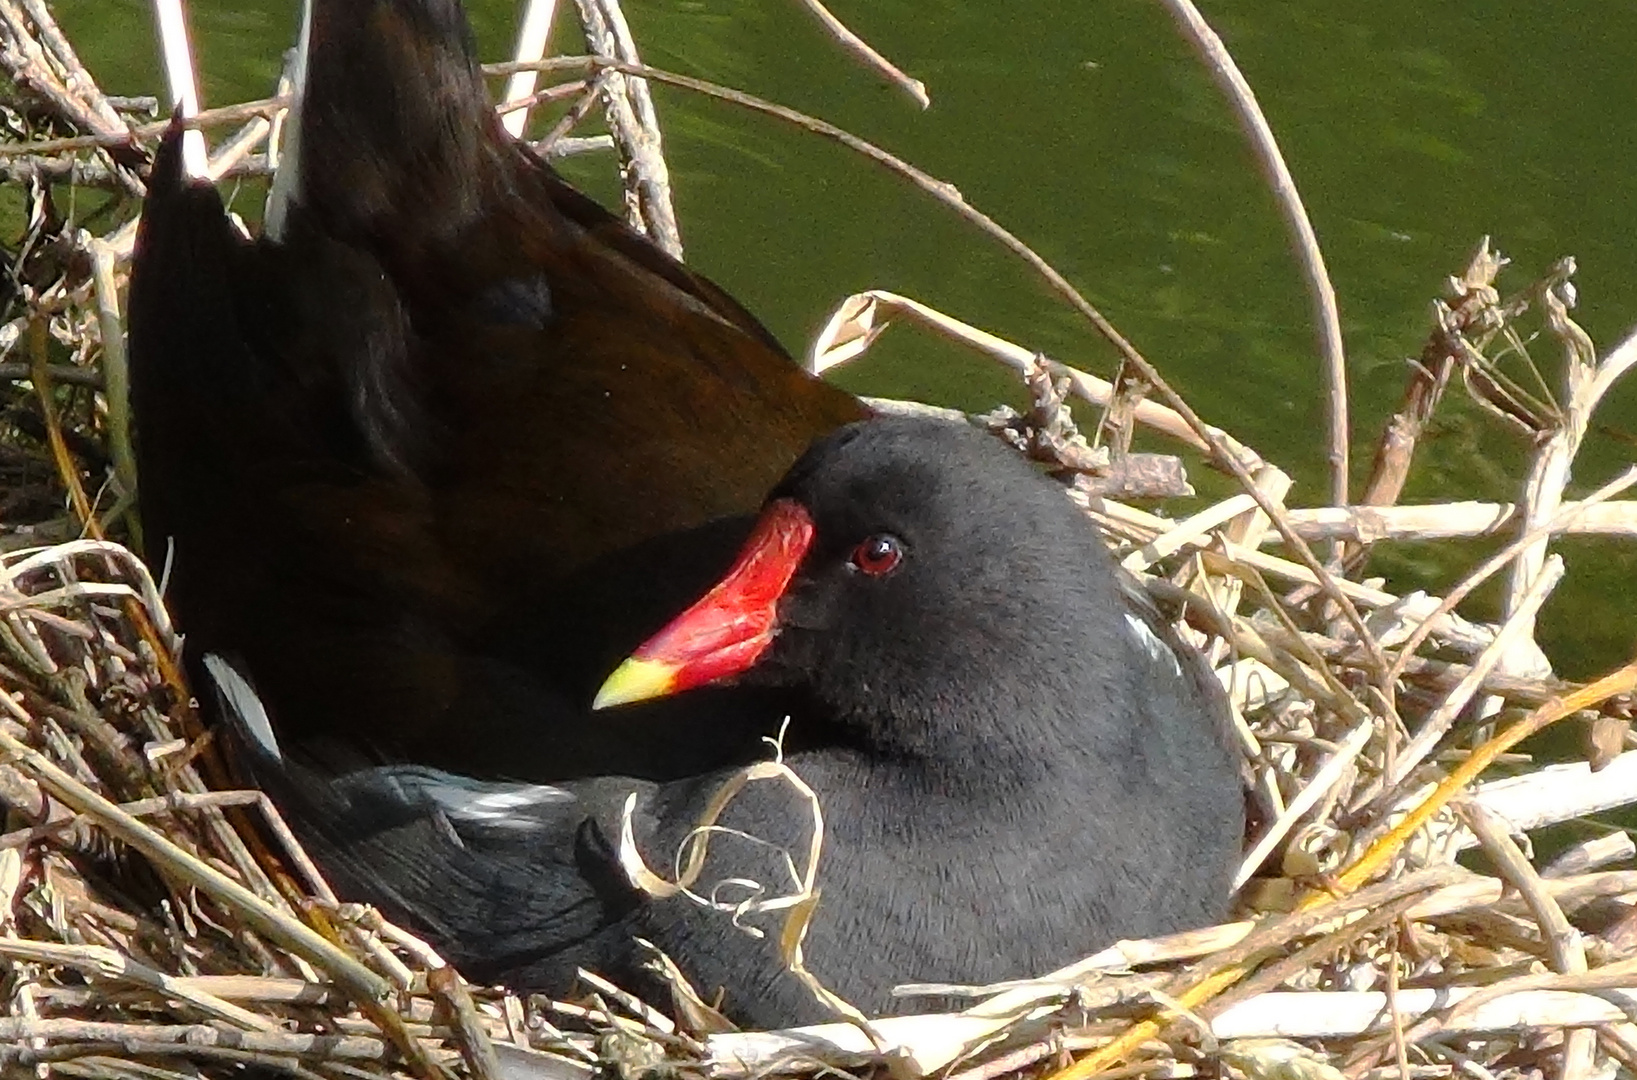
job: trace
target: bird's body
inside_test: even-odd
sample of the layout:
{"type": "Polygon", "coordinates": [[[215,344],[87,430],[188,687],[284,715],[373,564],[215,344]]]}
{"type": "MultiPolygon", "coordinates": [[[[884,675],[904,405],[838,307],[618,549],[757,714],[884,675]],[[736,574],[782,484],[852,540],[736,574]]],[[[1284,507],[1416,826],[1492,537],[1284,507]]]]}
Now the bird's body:
{"type": "MultiPolygon", "coordinates": [[[[1222,689],[1115,567],[1092,526],[1054,485],[993,439],[940,422],[875,420],[822,440],[778,489],[763,522],[792,504],[811,520],[811,536],[775,599],[776,629],[739,678],[793,691],[790,730],[808,745],[783,759],[818,794],[825,818],[819,906],[806,939],[809,964],[827,985],[869,1012],[893,1011],[892,986],[906,981],[988,982],[1043,973],[1111,942],[1207,924],[1224,913],[1244,820],[1222,689]],[[851,567],[857,544],[884,534],[901,544],[904,564],[875,581],[851,567]]],[[[609,776],[547,787],[499,787],[393,768],[320,775],[297,765],[272,778],[342,880],[424,931],[472,976],[561,991],[581,965],[637,979],[630,937],[640,934],[673,956],[707,993],[722,986],[730,1016],[758,1026],[817,1020],[826,1014],[778,962],[775,914],[743,920],[774,931],[761,941],[745,936],[730,917],[677,897],[652,901],[634,892],[613,854],[626,795],[637,793],[632,832],[648,865],[666,869],[726,776],[715,773],[657,784],[609,776]]],[[[756,880],[775,896],[792,888],[780,852],[806,852],[807,805],[777,784],[753,784],[728,805],[698,892],[726,878],[756,880]]],[[[747,895],[730,885],[724,903],[747,895]]]]}

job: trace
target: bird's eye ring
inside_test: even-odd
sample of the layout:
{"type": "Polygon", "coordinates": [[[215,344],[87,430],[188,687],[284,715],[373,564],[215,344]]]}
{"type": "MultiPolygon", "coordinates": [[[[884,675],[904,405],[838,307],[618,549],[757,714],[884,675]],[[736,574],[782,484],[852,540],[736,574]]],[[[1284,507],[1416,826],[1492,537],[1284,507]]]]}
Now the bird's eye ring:
{"type": "Polygon", "coordinates": [[[854,549],[850,561],[852,567],[869,576],[876,577],[885,576],[897,568],[903,557],[903,548],[898,538],[889,534],[876,534],[865,539],[854,549]]]}

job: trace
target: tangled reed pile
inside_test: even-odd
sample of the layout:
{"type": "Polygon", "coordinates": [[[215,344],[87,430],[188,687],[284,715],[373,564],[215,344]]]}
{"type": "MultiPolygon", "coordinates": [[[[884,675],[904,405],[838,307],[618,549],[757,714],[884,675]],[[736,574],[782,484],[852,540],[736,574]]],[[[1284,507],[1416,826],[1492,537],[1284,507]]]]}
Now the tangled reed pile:
{"type": "MultiPolygon", "coordinates": [[[[153,104],[104,97],[37,0],[0,0],[0,59],[14,80],[0,170],[29,189],[30,229],[8,261],[0,332],[0,794],[7,816],[0,842],[0,1062],[6,1074],[149,1078],[228,1074],[249,1062],[296,1076],[697,1076],[720,1080],[844,1071],[976,1080],[1242,1074],[1253,1078],[1599,1076],[1637,1068],[1637,874],[1631,838],[1589,817],[1637,800],[1637,757],[1629,724],[1637,664],[1582,685],[1559,680],[1533,641],[1534,616],[1565,571],[1551,544],[1565,533],[1627,539],[1637,532],[1637,503],[1617,501],[1637,470],[1570,501],[1564,486],[1595,406],[1637,357],[1632,341],[1600,356],[1569,316],[1571,262],[1505,296],[1498,289],[1504,262],[1485,245],[1448,287],[1357,506],[1287,508],[1288,476],[1191,412],[1129,346],[1118,379],[1104,383],[891,293],[849,298],[810,353],[815,370],[859,354],[891,318],[931,328],[1019,369],[1036,399],[1030,413],[989,420],[1026,450],[1080,475],[1069,488],[1158,598],[1179,608],[1232,689],[1257,812],[1240,882],[1242,921],[1160,940],[1122,943],[1042,979],[989,988],[935,988],[973,1001],[960,1013],[837,1023],[801,1032],[737,1033],[688,1001],[680,975],[674,1019],[588,973],[574,1001],[550,1001],[467,985],[421,941],[329,892],[259,793],[231,788],[176,669],[177,644],[151,570],[108,535],[136,543],[119,313],[145,144],[159,128],[136,115],[153,104]],[[1397,505],[1421,433],[1457,373],[1464,391],[1528,440],[1530,463],[1515,504],[1397,505]],[[1492,536],[1495,548],[1443,596],[1397,595],[1360,575],[1371,543],[1492,536]],[[1185,462],[1231,473],[1244,490],[1179,522],[1123,500],[1185,494],[1185,462]],[[1516,753],[1521,740],[1560,720],[1584,727],[1586,760],[1539,767],[1516,753]],[[106,207],[69,231],[51,209],[50,185],[71,182],[107,193],[106,207]],[[1456,610],[1473,587],[1506,574],[1505,616],[1497,625],[1468,622],[1456,610]],[[1556,401],[1535,399],[1512,374],[1532,353],[1555,354],[1556,401]],[[1540,866],[1527,847],[1528,832],[1578,819],[1580,839],[1540,866]],[[1179,458],[1124,453],[1135,426],[1173,438],[1179,458]],[[1074,428],[1068,403],[1105,410],[1093,448],[1074,428]]],[[[213,115],[244,126],[218,146],[214,175],[257,171],[277,99],[213,115]]]]}

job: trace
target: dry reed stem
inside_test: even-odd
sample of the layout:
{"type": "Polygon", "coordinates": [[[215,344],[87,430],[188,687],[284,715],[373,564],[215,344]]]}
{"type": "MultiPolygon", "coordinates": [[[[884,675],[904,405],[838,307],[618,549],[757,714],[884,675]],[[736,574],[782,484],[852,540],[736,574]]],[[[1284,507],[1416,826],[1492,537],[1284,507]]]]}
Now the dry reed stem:
{"type": "Polygon", "coordinates": [[[1463,788],[1472,782],[1502,754],[1523,740],[1565,717],[1598,704],[1615,695],[1630,693],[1637,684],[1637,662],[1625,666],[1561,698],[1549,702],[1478,747],[1446,777],[1428,797],[1337,879],[1337,887],[1347,892],[1355,889],[1375,875],[1404,843],[1463,788]]]}
{"type": "MultiPolygon", "coordinates": [[[[807,369],[815,375],[863,354],[890,324],[888,316],[901,316],[1002,363],[1023,376],[1042,355],[989,333],[910,298],[884,290],[871,290],[847,297],[837,307],[806,351],[807,369]]],[[[1136,405],[1135,419],[1147,427],[1179,441],[1197,451],[1209,453],[1210,447],[1175,410],[1146,398],[1136,405]]],[[[1078,369],[1048,359],[1048,369],[1054,378],[1068,378],[1072,392],[1084,400],[1102,407],[1112,406],[1115,396],[1113,383],[1078,369]]],[[[1217,435],[1250,469],[1259,470],[1264,462],[1253,450],[1234,441],[1227,433],[1217,430],[1217,435]]]]}
{"type": "Polygon", "coordinates": [[[828,34],[839,44],[867,67],[903,90],[923,109],[929,108],[931,102],[925,86],[921,81],[909,77],[845,25],[818,0],[799,0],[818,19],[828,34]]]}
{"type": "Polygon", "coordinates": [[[128,982],[160,993],[204,1013],[207,1017],[226,1022],[245,1031],[272,1031],[278,1028],[270,1019],[230,1003],[193,984],[184,983],[107,947],[65,945],[0,938],[0,956],[42,964],[71,967],[100,979],[128,982]]]}
{"type": "Polygon", "coordinates": [[[1485,319],[1491,317],[1500,299],[1493,284],[1505,261],[1491,250],[1487,236],[1460,277],[1451,277],[1451,302],[1435,301],[1436,324],[1418,358],[1409,362],[1410,371],[1400,406],[1384,426],[1360,503],[1381,507],[1396,503],[1405,485],[1420,437],[1439,403],[1461,349],[1460,343],[1467,331],[1482,329],[1485,319]]]}
{"type": "Polygon", "coordinates": [[[194,883],[237,910],[253,927],[328,971],[362,1001],[383,999],[388,989],[378,977],[310,929],[294,921],[236,881],[176,846],[166,837],[72,777],[40,753],[20,742],[15,736],[0,727],[0,750],[27,772],[31,778],[76,812],[94,816],[105,829],[181,879],[194,883]]]}
{"type": "MultiPolygon", "coordinates": [[[[135,142],[152,140],[161,136],[170,125],[170,120],[133,126],[128,133],[113,135],[86,135],[28,142],[0,142],[0,157],[12,157],[129,146],[135,142]]],[[[288,108],[290,100],[280,97],[259,100],[201,111],[196,115],[184,118],[184,125],[190,129],[202,129],[217,125],[240,123],[255,117],[270,117],[288,108]]]]}
{"type": "MultiPolygon", "coordinates": [[[[1584,946],[1578,931],[1573,928],[1526,856],[1513,840],[1504,822],[1495,814],[1476,803],[1457,804],[1457,809],[1505,878],[1520,894],[1538,925],[1554,970],[1566,974],[1579,974],[1588,971],[1584,946]]],[[[1566,1032],[1562,1055],[1562,1080],[1585,1080],[1592,1068],[1596,1034],[1587,1028],[1566,1032]]]]}
{"type": "MultiPolygon", "coordinates": [[[[517,45],[514,52],[514,60],[522,65],[537,61],[545,55],[552,23],[556,10],[556,0],[528,0],[519,27],[517,45]]],[[[522,69],[510,76],[501,98],[502,123],[513,138],[522,138],[527,127],[538,74],[534,69],[522,69]]]]}
{"type": "Polygon", "coordinates": [[[1543,566],[1521,604],[1505,619],[1494,639],[1473,662],[1469,669],[1421,725],[1395,762],[1384,770],[1387,785],[1391,786],[1402,782],[1439,742],[1477,692],[1483,681],[1518,642],[1532,639],[1533,616],[1566,572],[1561,558],[1554,555],[1543,566]]]}
{"type": "Polygon", "coordinates": [[[1313,227],[1292,177],[1251,88],[1221,40],[1191,0],[1161,0],[1188,41],[1200,55],[1206,67],[1229,100],[1286,223],[1312,304],[1313,318],[1326,379],[1328,427],[1327,456],[1331,476],[1330,504],[1343,507],[1349,503],[1349,416],[1345,353],[1340,327],[1337,301],[1313,227]]]}
{"type": "MultiPolygon", "coordinates": [[[[1524,508],[1522,530],[1536,539],[1520,553],[1513,567],[1503,608],[1508,615],[1524,605],[1527,593],[1544,565],[1549,534],[1541,535],[1538,528],[1558,515],[1573,464],[1595,410],[1606,392],[1637,360],[1637,337],[1627,339],[1600,361],[1588,336],[1568,316],[1566,306],[1555,290],[1545,289],[1539,298],[1548,316],[1548,325],[1563,345],[1563,400],[1555,428],[1537,443],[1519,501],[1524,508]]],[[[1532,631],[1532,616],[1524,620],[1532,631]]]]}
{"type": "MultiPolygon", "coordinates": [[[[1509,503],[1464,501],[1447,503],[1404,505],[1387,507],[1365,506],[1290,509],[1290,521],[1296,532],[1308,541],[1343,540],[1358,543],[1373,543],[1384,540],[1417,541],[1476,538],[1516,532],[1521,518],[1519,506],[1509,503]]],[[[1574,517],[1554,519],[1559,528],[1553,535],[1593,535],[1637,538],[1637,502],[1612,500],[1587,506],[1580,503],[1564,503],[1563,510],[1575,509],[1574,517]]]]}
{"type": "Polygon", "coordinates": [[[1375,732],[1374,719],[1366,718],[1358,723],[1298,794],[1255,842],[1242,861],[1233,883],[1235,891],[1243,886],[1293,828],[1339,783],[1375,732]]]}
{"type": "MultiPolygon", "coordinates": [[[[1398,655],[1388,673],[1394,679],[1401,673],[1404,659],[1415,652],[1433,632],[1438,617],[1450,613],[1476,587],[1541,539],[1551,535],[1559,523],[1554,519],[1539,524],[1474,568],[1443,598],[1435,609],[1410,635],[1400,646],[1398,655]]],[[[1637,482],[1637,466],[1632,466],[1572,507],[1559,510],[1556,519],[1567,518],[1585,506],[1609,498],[1637,482]]],[[[1384,789],[1399,783],[1416,762],[1407,756],[1398,762],[1398,776],[1390,778],[1384,789]]]]}
{"type": "Polygon", "coordinates": [[[622,160],[621,175],[625,190],[628,222],[676,259],[683,258],[683,248],[671,196],[668,166],[663,155],[662,136],[645,78],[629,68],[641,67],[637,47],[618,0],[576,0],[588,50],[596,57],[619,62],[605,66],[610,76],[601,82],[606,117],[622,160]]]}
{"type": "Polygon", "coordinates": [[[46,429],[48,443],[59,478],[69,494],[73,511],[82,528],[101,538],[75,462],[66,445],[51,386],[47,361],[47,325],[41,318],[31,322],[27,338],[30,366],[30,378],[35,387],[46,429]]]}
{"type": "MultiPolygon", "coordinates": [[[[184,10],[181,0],[153,0],[170,101],[176,113],[184,117],[193,116],[200,111],[201,103],[184,10]]],[[[184,173],[188,178],[204,178],[208,171],[208,150],[201,130],[192,127],[183,134],[182,153],[184,173]]]]}
{"type": "Polygon", "coordinates": [[[1625,831],[1615,831],[1600,837],[1570,845],[1564,849],[1547,865],[1540,870],[1542,878],[1557,879],[1578,875],[1618,862],[1627,861],[1637,855],[1637,842],[1625,831]]]}

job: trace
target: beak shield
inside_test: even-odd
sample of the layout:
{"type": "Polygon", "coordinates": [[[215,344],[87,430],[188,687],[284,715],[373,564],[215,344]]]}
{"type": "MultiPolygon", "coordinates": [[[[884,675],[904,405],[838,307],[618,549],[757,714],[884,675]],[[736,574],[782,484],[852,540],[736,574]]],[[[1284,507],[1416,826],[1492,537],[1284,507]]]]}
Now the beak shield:
{"type": "Polygon", "coordinates": [[[743,672],[754,664],[777,634],[777,605],[811,545],[814,529],[808,512],[793,500],[781,499],[767,505],[731,569],[708,593],[640,647],[616,668],[598,691],[592,707],[598,709],[669,695],[743,672]]]}

